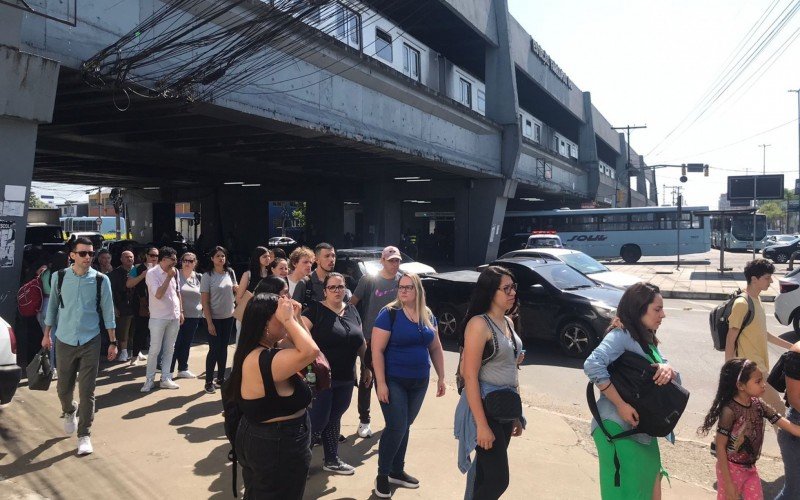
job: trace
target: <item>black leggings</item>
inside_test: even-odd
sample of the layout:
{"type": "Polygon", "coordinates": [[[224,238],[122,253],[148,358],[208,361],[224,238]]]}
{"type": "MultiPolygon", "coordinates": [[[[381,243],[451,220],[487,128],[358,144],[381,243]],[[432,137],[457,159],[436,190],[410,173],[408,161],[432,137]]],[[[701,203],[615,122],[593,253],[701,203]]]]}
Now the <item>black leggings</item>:
{"type": "Polygon", "coordinates": [[[491,450],[486,450],[479,446],[476,447],[474,494],[472,500],[498,500],[507,488],[509,483],[509,470],[507,449],[509,444],[513,428],[513,423],[500,423],[487,416],[488,423],[495,437],[491,450]]]}
{"type": "Polygon", "coordinates": [[[208,335],[209,350],[206,359],[206,367],[205,380],[207,384],[212,383],[213,379],[215,366],[218,367],[218,375],[217,380],[221,382],[224,381],[227,359],[227,350],[231,333],[234,323],[234,317],[220,319],[212,319],[216,331],[216,335],[208,335]]]}

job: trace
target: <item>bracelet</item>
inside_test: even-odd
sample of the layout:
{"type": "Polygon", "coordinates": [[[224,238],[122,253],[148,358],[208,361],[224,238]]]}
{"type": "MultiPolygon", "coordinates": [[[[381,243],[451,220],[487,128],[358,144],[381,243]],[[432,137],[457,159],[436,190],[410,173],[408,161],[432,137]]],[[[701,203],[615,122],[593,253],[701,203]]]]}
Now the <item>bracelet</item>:
{"type": "Polygon", "coordinates": [[[604,392],[611,387],[612,384],[609,382],[605,387],[600,389],[601,392],[604,392]]]}

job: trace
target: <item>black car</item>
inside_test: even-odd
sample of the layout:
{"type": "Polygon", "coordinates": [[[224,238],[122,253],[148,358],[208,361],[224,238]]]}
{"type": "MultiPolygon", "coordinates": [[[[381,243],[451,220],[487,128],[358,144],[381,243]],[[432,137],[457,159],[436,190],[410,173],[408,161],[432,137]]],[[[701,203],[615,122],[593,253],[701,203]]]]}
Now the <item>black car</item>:
{"type": "Polygon", "coordinates": [[[763,258],[769,259],[774,261],[777,263],[786,263],[794,252],[800,250],[800,238],[796,238],[788,242],[785,242],[763,248],[762,254],[763,258]]]}
{"type": "MultiPolygon", "coordinates": [[[[491,264],[507,268],[514,274],[518,287],[520,323],[519,334],[526,339],[556,340],[565,355],[581,358],[586,357],[597,344],[615,312],[623,291],[613,288],[603,287],[560,261],[519,257],[496,260],[491,264]]],[[[479,274],[473,270],[434,275],[423,281],[429,305],[434,311],[440,324],[439,332],[444,336],[451,336],[457,331],[464,316],[470,295],[479,274]]]]}

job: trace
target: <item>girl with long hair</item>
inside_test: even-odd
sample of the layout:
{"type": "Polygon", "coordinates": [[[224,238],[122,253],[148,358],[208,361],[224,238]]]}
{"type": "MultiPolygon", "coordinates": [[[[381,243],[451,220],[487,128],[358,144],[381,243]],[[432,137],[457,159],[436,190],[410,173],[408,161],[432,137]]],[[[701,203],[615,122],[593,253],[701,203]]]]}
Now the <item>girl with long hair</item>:
{"type": "Polygon", "coordinates": [[[311,456],[309,445],[310,425],[307,408],[312,399],[311,390],[298,372],[302,372],[317,356],[319,349],[309,333],[298,320],[301,305],[289,299],[272,294],[257,294],[247,305],[243,316],[240,340],[235,353],[230,378],[226,383],[224,394],[236,401],[243,415],[237,430],[235,442],[238,462],[242,467],[246,498],[285,500],[299,500],[303,497],[311,456]]]}
{"type": "Polygon", "coordinates": [[[518,394],[518,365],[522,360],[523,343],[515,331],[509,314],[517,307],[517,285],[511,272],[501,266],[489,266],[480,274],[458,339],[463,348],[459,371],[464,381],[464,389],[456,409],[455,432],[459,442],[459,467],[463,473],[468,471],[466,497],[480,500],[500,498],[510,484],[507,449],[511,436],[520,436],[524,427],[524,420],[521,414],[511,419],[502,419],[497,416],[491,416],[485,405],[486,396],[497,391],[511,391],[518,394]],[[476,453],[474,464],[470,467],[469,456],[474,449],[476,453]]]}
{"type": "MultiPolygon", "coordinates": [[[[603,425],[612,436],[637,426],[639,417],[634,408],[622,399],[611,382],[608,367],[627,350],[647,359],[657,367],[654,382],[659,385],[680,380],[678,374],[661,354],[656,333],[665,317],[663,301],[659,288],[649,283],[642,282],[633,285],[626,290],[619,302],[617,316],[612,322],[604,338],[584,362],[584,371],[590,380],[600,388],[601,394],[597,404],[603,425]]],[[[664,472],[661,465],[659,445],[655,437],[641,433],[610,442],[594,419],[590,430],[598,451],[601,493],[602,499],[640,499],[661,498],[661,477],[664,472]],[[619,485],[614,479],[619,471],[619,485]]]]}
{"type": "Polygon", "coordinates": [[[234,323],[234,299],[238,290],[234,271],[230,267],[227,250],[223,247],[217,246],[210,252],[211,262],[211,268],[202,277],[200,285],[202,311],[205,318],[209,336],[209,349],[206,359],[205,391],[212,394],[224,381],[227,359],[227,348],[234,323]],[[215,367],[219,376],[214,380],[215,367]]]}
{"type": "Polygon", "coordinates": [[[253,293],[261,279],[265,278],[271,274],[272,254],[266,247],[261,246],[257,246],[251,254],[249,262],[248,269],[242,273],[240,280],[236,299],[240,300],[246,291],[253,293]]]}
{"type": "Polygon", "coordinates": [[[381,310],[376,318],[372,332],[371,349],[378,397],[386,424],[380,439],[378,469],[375,485],[375,494],[382,499],[391,497],[390,483],[408,488],[419,488],[419,481],[405,472],[405,456],[409,438],[410,428],[420,410],[429,383],[430,361],[432,361],[438,377],[436,397],[445,395],[444,362],[443,350],[438,334],[436,320],[426,303],[425,292],[419,277],[414,274],[405,274],[399,279],[397,298],[381,310]]]}
{"type": "Polygon", "coordinates": [[[756,363],[744,358],[733,358],[725,363],[721,369],[717,393],[698,433],[705,436],[717,421],[718,422],[715,440],[717,461],[716,467],[717,483],[717,499],[722,500],[732,500],[741,498],[745,500],[763,499],[763,493],[758,471],[755,464],[759,457],[764,438],[765,420],[796,437],[800,435],[800,426],[787,420],[760,398],[766,391],[766,379],[756,363]]]}

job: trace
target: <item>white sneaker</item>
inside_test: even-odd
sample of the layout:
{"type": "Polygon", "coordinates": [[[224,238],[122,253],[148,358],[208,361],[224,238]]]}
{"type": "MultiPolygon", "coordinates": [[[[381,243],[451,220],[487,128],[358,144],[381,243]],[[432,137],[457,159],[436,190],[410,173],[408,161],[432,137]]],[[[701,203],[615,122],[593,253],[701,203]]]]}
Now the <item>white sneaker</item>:
{"type": "Polygon", "coordinates": [[[370,425],[369,423],[360,423],[357,432],[360,438],[368,438],[372,437],[373,434],[371,430],[370,425]]]}
{"type": "Polygon", "coordinates": [[[129,359],[129,357],[127,349],[122,349],[124,350],[121,350],[118,356],[118,361],[123,362],[127,362],[129,359]]]}
{"type": "Polygon", "coordinates": [[[170,379],[162,379],[160,382],[159,387],[163,389],[179,389],[180,386],[172,380],[170,379]]]}
{"type": "Polygon", "coordinates": [[[143,354],[144,353],[139,353],[137,359],[141,362],[147,361],[147,355],[143,354]]]}
{"type": "Polygon", "coordinates": [[[78,437],[78,444],[77,455],[81,456],[86,455],[93,453],[93,447],[90,440],[89,436],[78,437]]]}
{"type": "Polygon", "coordinates": [[[186,371],[179,371],[175,377],[177,379],[194,379],[198,377],[190,371],[188,370],[184,370],[186,371]]]}
{"type": "Polygon", "coordinates": [[[146,393],[146,392],[150,392],[154,385],[154,381],[149,379],[147,379],[142,387],[140,391],[146,393]]]}
{"type": "Polygon", "coordinates": [[[73,402],[74,411],[70,413],[65,413],[64,420],[64,431],[66,435],[71,435],[76,432],[78,422],[77,413],[77,406],[75,402],[73,402]]]}

